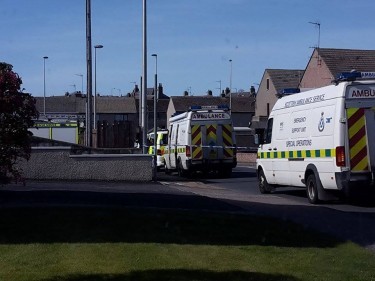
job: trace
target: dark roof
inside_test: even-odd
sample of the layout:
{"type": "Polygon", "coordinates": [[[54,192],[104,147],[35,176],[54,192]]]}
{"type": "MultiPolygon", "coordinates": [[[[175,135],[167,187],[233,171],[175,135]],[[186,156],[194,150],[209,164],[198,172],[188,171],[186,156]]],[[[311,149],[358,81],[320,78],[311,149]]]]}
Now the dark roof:
{"type": "Polygon", "coordinates": [[[136,113],[137,111],[135,100],[133,97],[104,96],[98,96],[100,97],[96,97],[97,108],[97,112],[100,113],[136,113]]]}
{"type": "Polygon", "coordinates": [[[254,97],[244,96],[232,96],[232,112],[255,112],[255,99],[254,97]]]}
{"type": "Polygon", "coordinates": [[[279,92],[287,88],[298,88],[301,80],[304,73],[304,70],[298,70],[276,69],[266,69],[267,74],[268,73],[277,92],[279,92]]]}
{"type": "MultiPolygon", "coordinates": [[[[176,112],[183,112],[188,111],[190,106],[200,106],[198,105],[206,106],[211,105],[215,106],[222,105],[227,105],[229,108],[230,101],[230,97],[225,97],[211,96],[205,95],[207,96],[175,96],[171,97],[171,101],[173,102],[176,112]]],[[[255,108],[255,98],[252,98],[244,96],[232,96],[232,112],[254,112],[255,108]]]]}
{"type": "MultiPolygon", "coordinates": [[[[167,99],[159,99],[157,102],[157,112],[161,112],[166,113],[167,111],[168,106],[169,102],[169,98],[167,99]]],[[[153,112],[154,104],[154,103],[153,99],[148,99],[147,102],[147,106],[148,112],[153,112]]],[[[137,109],[139,112],[139,105],[140,101],[139,99],[135,99],[137,109]]]]}
{"type": "MultiPolygon", "coordinates": [[[[81,97],[71,96],[55,96],[53,97],[46,97],[45,101],[46,107],[46,112],[52,113],[84,113],[85,111],[86,99],[81,97]]],[[[44,97],[34,97],[36,100],[36,107],[39,112],[44,112],[44,97]]]]}
{"type": "MultiPolygon", "coordinates": [[[[46,112],[51,113],[85,113],[86,105],[86,97],[77,97],[72,95],[70,96],[60,96],[46,97],[46,112]]],[[[107,96],[96,96],[97,110],[98,113],[136,113],[137,111],[135,99],[131,97],[107,96]]],[[[44,97],[35,97],[36,101],[36,106],[39,112],[43,112],[44,108],[44,97]]]]}
{"type": "Polygon", "coordinates": [[[201,106],[199,105],[206,106],[211,105],[215,106],[220,105],[225,105],[229,106],[229,98],[213,96],[174,96],[170,98],[173,102],[176,112],[183,112],[188,111],[190,106],[201,106]]]}
{"type": "Polygon", "coordinates": [[[314,53],[318,52],[320,56],[324,61],[330,71],[335,78],[340,72],[346,72],[350,71],[354,69],[358,71],[366,72],[369,71],[375,71],[375,50],[364,50],[342,49],[324,48],[315,49],[314,53]]]}

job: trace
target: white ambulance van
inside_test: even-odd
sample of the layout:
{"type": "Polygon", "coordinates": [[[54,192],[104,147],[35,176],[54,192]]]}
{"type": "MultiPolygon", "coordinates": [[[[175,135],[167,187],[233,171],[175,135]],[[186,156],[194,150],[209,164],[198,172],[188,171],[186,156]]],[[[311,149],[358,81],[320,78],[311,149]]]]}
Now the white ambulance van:
{"type": "Polygon", "coordinates": [[[231,116],[227,107],[223,106],[193,106],[189,111],[170,118],[170,123],[168,139],[168,144],[164,150],[165,166],[165,172],[168,173],[172,170],[177,170],[180,176],[188,175],[196,171],[208,172],[211,171],[218,171],[221,176],[226,177],[230,176],[233,168],[237,165],[235,136],[232,124],[231,116]]]}
{"type": "Polygon", "coordinates": [[[375,73],[350,72],[341,74],[334,85],[299,93],[286,95],[278,99],[269,117],[267,127],[264,134],[264,138],[260,138],[257,159],[257,171],[259,182],[260,193],[269,193],[277,186],[287,186],[306,187],[308,200],[314,204],[331,198],[332,191],[339,191],[348,195],[364,186],[374,188],[375,156],[375,73]]]}

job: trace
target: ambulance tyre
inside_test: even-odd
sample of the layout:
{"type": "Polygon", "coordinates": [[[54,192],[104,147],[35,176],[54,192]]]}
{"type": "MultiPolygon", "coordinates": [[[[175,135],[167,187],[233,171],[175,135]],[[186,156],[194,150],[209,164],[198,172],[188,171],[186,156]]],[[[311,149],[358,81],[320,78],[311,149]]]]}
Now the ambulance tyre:
{"type": "Polygon", "coordinates": [[[222,169],[220,169],[219,168],[218,173],[221,178],[230,178],[232,174],[232,168],[226,168],[222,169]]]}
{"type": "Polygon", "coordinates": [[[269,194],[273,190],[272,186],[268,183],[263,171],[264,170],[260,170],[258,176],[259,185],[259,189],[260,193],[265,194],[269,194]]]}
{"type": "Polygon", "coordinates": [[[314,174],[310,174],[307,179],[306,184],[306,190],[308,199],[311,204],[316,204],[319,202],[318,191],[317,182],[316,178],[314,174]]]}
{"type": "Polygon", "coordinates": [[[169,175],[170,173],[171,175],[171,171],[167,168],[166,162],[164,165],[164,170],[165,174],[169,175]]]}
{"type": "Polygon", "coordinates": [[[187,176],[187,173],[183,168],[182,162],[180,158],[179,157],[178,162],[177,168],[178,174],[180,177],[184,177],[187,176]]]}

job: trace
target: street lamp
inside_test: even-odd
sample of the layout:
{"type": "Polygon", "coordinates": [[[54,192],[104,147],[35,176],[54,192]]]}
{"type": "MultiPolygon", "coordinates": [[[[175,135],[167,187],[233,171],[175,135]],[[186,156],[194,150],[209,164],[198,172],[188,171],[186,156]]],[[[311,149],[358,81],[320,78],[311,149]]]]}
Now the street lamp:
{"type": "Polygon", "coordinates": [[[229,60],[230,64],[230,78],[229,80],[230,84],[229,82],[230,98],[230,113],[232,113],[232,59],[229,60]]]}
{"type": "Polygon", "coordinates": [[[157,89],[157,54],[152,54],[152,57],[155,57],[155,75],[154,94],[154,163],[153,169],[154,177],[155,182],[157,178],[157,119],[157,96],[158,98],[157,89]]]}
{"type": "Polygon", "coordinates": [[[44,109],[43,114],[44,112],[44,118],[46,118],[46,84],[45,71],[45,67],[46,59],[48,59],[48,56],[45,56],[43,57],[44,61],[43,59],[44,65],[44,109]]]}
{"type": "Polygon", "coordinates": [[[81,77],[81,82],[82,90],[81,94],[85,93],[83,91],[83,74],[74,74],[81,77]]]}
{"type": "Polygon", "coordinates": [[[97,95],[96,80],[96,72],[97,74],[96,67],[96,50],[99,49],[103,48],[103,45],[95,45],[94,48],[95,49],[94,56],[94,69],[95,73],[94,74],[94,109],[93,107],[94,113],[94,129],[98,128],[97,127],[96,114],[96,99],[97,95]]]}

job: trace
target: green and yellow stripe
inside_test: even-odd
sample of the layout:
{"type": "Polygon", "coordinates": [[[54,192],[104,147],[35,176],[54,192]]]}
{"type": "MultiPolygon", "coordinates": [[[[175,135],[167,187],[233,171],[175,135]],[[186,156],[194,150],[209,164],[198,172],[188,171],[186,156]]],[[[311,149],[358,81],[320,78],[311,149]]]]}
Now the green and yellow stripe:
{"type": "Polygon", "coordinates": [[[258,158],[265,159],[282,159],[299,158],[303,159],[304,158],[324,158],[335,157],[336,155],[336,150],[334,149],[320,149],[316,150],[303,150],[285,151],[263,152],[258,152],[258,158]]]}

